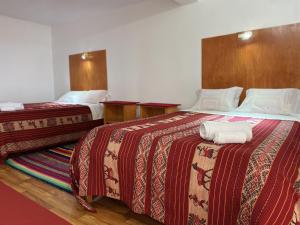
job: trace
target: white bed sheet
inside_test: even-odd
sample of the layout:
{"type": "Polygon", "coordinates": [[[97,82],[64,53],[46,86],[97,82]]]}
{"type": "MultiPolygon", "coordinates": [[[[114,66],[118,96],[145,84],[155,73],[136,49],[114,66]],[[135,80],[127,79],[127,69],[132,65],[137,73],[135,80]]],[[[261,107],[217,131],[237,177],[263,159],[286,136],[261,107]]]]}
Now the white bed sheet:
{"type": "Polygon", "coordinates": [[[97,104],[85,103],[77,103],[61,102],[57,101],[54,103],[62,104],[81,105],[88,106],[90,108],[93,120],[98,120],[103,118],[103,111],[104,107],[102,103],[97,104]]]}
{"type": "Polygon", "coordinates": [[[200,110],[202,111],[196,111],[192,109],[181,110],[183,111],[190,111],[202,113],[212,114],[230,116],[235,116],[246,117],[250,117],[263,119],[267,119],[284,120],[295,121],[300,122],[300,115],[296,114],[288,116],[286,115],[277,115],[269,114],[253,113],[249,113],[234,111],[229,112],[211,111],[206,111],[200,110]]]}

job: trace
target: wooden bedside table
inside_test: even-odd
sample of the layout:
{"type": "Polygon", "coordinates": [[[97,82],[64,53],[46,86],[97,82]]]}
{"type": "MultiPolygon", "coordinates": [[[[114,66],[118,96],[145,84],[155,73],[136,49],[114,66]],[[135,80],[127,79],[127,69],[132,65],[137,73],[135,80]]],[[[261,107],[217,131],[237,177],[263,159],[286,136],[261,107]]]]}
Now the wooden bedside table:
{"type": "Polygon", "coordinates": [[[107,101],[103,102],[100,102],[104,104],[104,124],[108,124],[117,122],[121,122],[136,119],[136,111],[137,103],[139,102],[121,101],[107,101]]]}
{"type": "Polygon", "coordinates": [[[180,106],[180,104],[175,104],[157,103],[140,103],[141,117],[141,118],[145,118],[163,114],[167,114],[178,111],[178,106],[180,106]]]}

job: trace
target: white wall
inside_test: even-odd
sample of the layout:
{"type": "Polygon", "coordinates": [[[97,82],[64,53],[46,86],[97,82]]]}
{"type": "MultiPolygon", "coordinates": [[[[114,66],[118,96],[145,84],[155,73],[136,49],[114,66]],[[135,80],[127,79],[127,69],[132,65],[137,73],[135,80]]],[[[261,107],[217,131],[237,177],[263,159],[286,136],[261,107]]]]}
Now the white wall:
{"type": "Polygon", "coordinates": [[[53,29],[54,69],[55,91],[56,97],[69,89],[68,72],[68,55],[74,53],[102,49],[107,49],[108,55],[108,74],[109,88],[114,99],[122,99],[146,101],[174,102],[182,103],[184,108],[189,106],[196,100],[195,92],[201,85],[200,73],[201,69],[201,38],[210,36],[221,35],[240,31],[300,22],[300,0],[202,0],[198,3],[168,9],[158,14],[105,32],[97,28],[97,20],[53,29]],[[78,34],[78,27],[84,27],[85,32],[78,34]]]}
{"type": "Polygon", "coordinates": [[[2,16],[0,16],[0,27],[1,31],[0,38],[0,101],[37,102],[52,100],[54,97],[52,49],[51,36],[51,29],[50,27],[2,16]]]}

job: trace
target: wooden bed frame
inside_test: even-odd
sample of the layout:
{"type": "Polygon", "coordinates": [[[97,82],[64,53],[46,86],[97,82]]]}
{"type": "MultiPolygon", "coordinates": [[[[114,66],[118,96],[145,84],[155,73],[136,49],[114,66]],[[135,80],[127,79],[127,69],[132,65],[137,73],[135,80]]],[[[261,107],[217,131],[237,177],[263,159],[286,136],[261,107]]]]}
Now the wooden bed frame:
{"type": "Polygon", "coordinates": [[[300,24],[288,25],[252,31],[254,35],[248,40],[242,40],[238,38],[238,33],[222,36],[208,38],[202,39],[202,88],[226,88],[234,86],[239,86],[244,88],[244,92],[242,95],[242,100],[245,96],[245,91],[250,88],[300,88],[300,24]]]}

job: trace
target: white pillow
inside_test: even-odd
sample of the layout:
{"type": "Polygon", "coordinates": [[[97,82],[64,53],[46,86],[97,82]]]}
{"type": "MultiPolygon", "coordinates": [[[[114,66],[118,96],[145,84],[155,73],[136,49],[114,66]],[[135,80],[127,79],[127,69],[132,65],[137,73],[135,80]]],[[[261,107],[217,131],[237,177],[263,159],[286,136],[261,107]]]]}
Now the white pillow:
{"type": "Polygon", "coordinates": [[[288,115],[291,114],[295,111],[297,95],[298,90],[291,88],[287,88],[285,89],[248,89],[247,94],[245,99],[241,105],[236,111],[255,113],[276,114],[288,115]]]}
{"type": "Polygon", "coordinates": [[[107,90],[90,90],[85,97],[85,99],[83,99],[85,102],[86,103],[96,104],[102,101],[103,101],[107,100],[108,94],[107,90]]]}
{"type": "Polygon", "coordinates": [[[105,101],[108,95],[107,90],[92,90],[90,91],[71,91],[67,93],[61,97],[57,100],[58,102],[71,103],[85,103],[96,104],[102,101],[105,101]]]}
{"type": "Polygon", "coordinates": [[[87,95],[87,91],[70,91],[68,92],[62,96],[57,100],[58,102],[73,103],[79,102],[83,100],[80,99],[86,98],[83,96],[87,95]]]}
{"type": "Polygon", "coordinates": [[[237,108],[238,106],[240,96],[243,90],[243,88],[239,87],[230,87],[232,88],[222,89],[204,89],[200,90],[197,103],[192,107],[192,110],[196,110],[200,111],[203,110],[224,111],[231,111],[237,108]]]}

